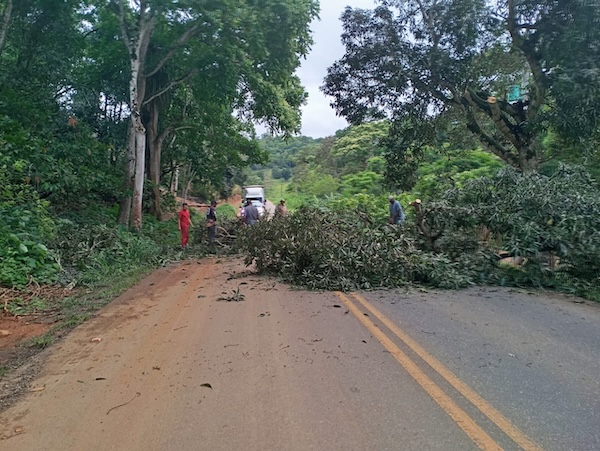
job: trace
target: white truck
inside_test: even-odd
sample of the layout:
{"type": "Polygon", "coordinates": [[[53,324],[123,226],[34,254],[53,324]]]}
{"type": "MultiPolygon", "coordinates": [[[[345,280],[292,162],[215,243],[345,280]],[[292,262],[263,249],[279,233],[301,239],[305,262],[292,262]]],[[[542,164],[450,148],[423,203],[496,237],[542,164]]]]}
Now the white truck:
{"type": "Polygon", "coordinates": [[[256,206],[259,212],[260,216],[263,216],[265,212],[265,205],[266,199],[265,194],[264,187],[260,185],[249,185],[243,187],[243,200],[244,206],[249,199],[255,206],[256,206]]]}
{"type": "Polygon", "coordinates": [[[264,204],[266,199],[265,196],[264,187],[260,185],[249,185],[243,187],[243,199],[245,203],[248,200],[257,200],[264,204]]]}

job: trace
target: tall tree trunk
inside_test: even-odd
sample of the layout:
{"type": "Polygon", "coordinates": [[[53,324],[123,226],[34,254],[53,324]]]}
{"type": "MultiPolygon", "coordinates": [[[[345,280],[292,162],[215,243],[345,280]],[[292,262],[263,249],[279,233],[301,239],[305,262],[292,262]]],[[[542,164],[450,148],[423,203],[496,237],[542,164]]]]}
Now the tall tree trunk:
{"type": "Polygon", "coordinates": [[[179,183],[179,171],[180,173],[179,165],[176,165],[173,172],[171,186],[171,193],[175,196],[177,196],[178,187],[179,183]]]}
{"type": "Polygon", "coordinates": [[[162,219],[160,185],[160,172],[161,164],[162,144],[164,140],[164,136],[158,133],[160,111],[158,103],[153,101],[149,106],[149,119],[147,129],[147,134],[149,149],[149,177],[153,185],[151,213],[158,219],[162,219]]]}
{"type": "Polygon", "coordinates": [[[13,4],[13,0],[8,0],[5,8],[3,14],[2,22],[0,26],[0,55],[1,55],[5,44],[7,32],[10,25],[12,10],[13,4]]]}
{"type": "Polygon", "coordinates": [[[118,224],[125,226],[129,225],[132,198],[131,195],[133,191],[135,170],[135,135],[133,127],[133,121],[130,120],[128,131],[128,135],[126,155],[125,177],[124,190],[123,196],[120,201],[118,217],[118,224]]]}
{"type": "Polygon", "coordinates": [[[143,75],[141,74],[142,64],[139,59],[132,58],[131,64],[132,68],[132,75],[130,83],[130,96],[132,107],[131,118],[134,137],[134,147],[133,151],[135,155],[135,172],[132,203],[130,222],[131,229],[138,232],[142,229],[142,207],[145,173],[146,135],[146,130],[141,117],[141,104],[144,97],[144,88],[143,75]]]}
{"type": "Polygon", "coordinates": [[[146,133],[146,131],[139,114],[134,115],[135,126],[135,174],[130,223],[131,229],[138,232],[142,230],[142,204],[145,174],[146,133]]]}
{"type": "MultiPolygon", "coordinates": [[[[130,35],[127,25],[127,19],[129,8],[126,4],[126,0],[119,0],[119,18],[121,30],[121,37],[128,51],[130,58],[129,102],[132,137],[128,138],[128,148],[127,153],[128,157],[134,156],[134,172],[133,197],[131,201],[130,226],[134,231],[140,231],[142,227],[142,203],[145,173],[145,163],[146,131],[141,116],[141,109],[145,96],[146,80],[145,82],[144,68],[149,42],[157,20],[145,1],[140,1],[139,16],[134,34],[130,35]]],[[[125,211],[123,211],[123,217],[125,217],[125,211]]]]}
{"type": "Polygon", "coordinates": [[[190,191],[192,186],[192,182],[195,174],[191,166],[191,163],[188,163],[183,169],[182,180],[183,178],[183,184],[182,199],[187,200],[190,191]]]}

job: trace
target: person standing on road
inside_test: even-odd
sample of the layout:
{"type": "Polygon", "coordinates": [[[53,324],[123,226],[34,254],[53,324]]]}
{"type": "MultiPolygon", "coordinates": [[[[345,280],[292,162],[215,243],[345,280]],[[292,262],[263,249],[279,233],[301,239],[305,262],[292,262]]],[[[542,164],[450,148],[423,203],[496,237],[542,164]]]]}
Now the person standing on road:
{"type": "Polygon", "coordinates": [[[403,212],[402,208],[400,204],[393,196],[389,196],[389,204],[390,202],[389,209],[390,213],[389,224],[399,224],[403,225],[405,220],[405,216],[403,212]]]}
{"type": "Polygon", "coordinates": [[[213,200],[207,212],[206,217],[206,224],[208,235],[208,244],[210,249],[213,250],[215,242],[217,225],[217,220],[216,209],[217,201],[213,200]]]}
{"type": "Polygon", "coordinates": [[[188,244],[189,238],[189,228],[193,226],[190,217],[190,212],[188,208],[188,203],[183,203],[180,211],[178,215],[178,223],[179,229],[181,233],[181,245],[184,250],[188,244]]]}
{"type": "Polygon", "coordinates": [[[284,217],[288,215],[288,210],[285,205],[285,200],[281,199],[278,205],[276,206],[274,215],[277,217],[278,216],[284,217]]]}
{"type": "Polygon", "coordinates": [[[247,199],[246,206],[244,209],[244,221],[246,225],[253,225],[257,223],[259,219],[259,213],[257,207],[253,205],[251,201],[247,199]]]}

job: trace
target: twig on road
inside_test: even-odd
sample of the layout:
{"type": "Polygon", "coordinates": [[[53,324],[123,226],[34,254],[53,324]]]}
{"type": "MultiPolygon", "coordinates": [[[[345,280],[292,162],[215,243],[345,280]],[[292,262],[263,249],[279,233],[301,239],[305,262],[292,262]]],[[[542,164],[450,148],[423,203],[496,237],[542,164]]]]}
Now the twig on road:
{"type": "Polygon", "coordinates": [[[111,408],[107,411],[106,415],[108,415],[111,411],[126,405],[130,403],[135,399],[140,396],[141,396],[141,393],[137,391],[133,398],[128,401],[124,403],[111,408]]]}
{"type": "Polygon", "coordinates": [[[188,327],[188,325],[185,325],[178,327],[172,330],[175,331],[188,327]]]}

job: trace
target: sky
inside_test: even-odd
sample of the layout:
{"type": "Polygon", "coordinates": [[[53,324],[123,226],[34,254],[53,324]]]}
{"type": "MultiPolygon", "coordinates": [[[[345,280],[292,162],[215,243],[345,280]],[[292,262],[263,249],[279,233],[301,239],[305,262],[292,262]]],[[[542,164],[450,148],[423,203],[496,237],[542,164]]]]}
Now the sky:
{"type": "Polygon", "coordinates": [[[311,51],[297,72],[309,96],[307,103],[303,108],[302,123],[302,135],[318,138],[333,135],[337,130],[345,128],[348,124],[343,118],[336,116],[335,112],[330,106],[331,99],[324,96],[319,89],[327,72],[327,68],[344,55],[344,48],[341,42],[342,27],[339,19],[345,7],[373,9],[375,5],[375,0],[321,0],[320,20],[314,21],[311,25],[314,43],[311,51]]]}

